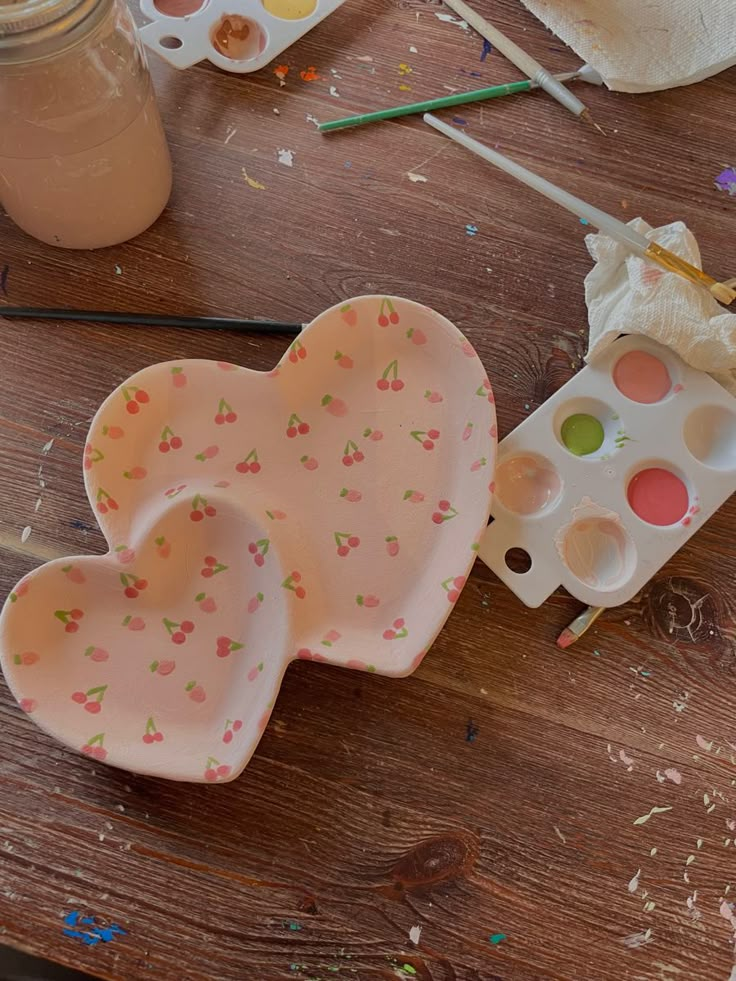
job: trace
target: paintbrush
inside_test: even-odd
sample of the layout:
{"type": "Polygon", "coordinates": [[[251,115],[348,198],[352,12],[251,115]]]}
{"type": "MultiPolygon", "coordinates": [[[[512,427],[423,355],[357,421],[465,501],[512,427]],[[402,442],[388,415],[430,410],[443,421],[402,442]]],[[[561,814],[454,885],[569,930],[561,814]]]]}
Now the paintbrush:
{"type": "Polygon", "coordinates": [[[649,260],[697,285],[705,288],[721,303],[728,305],[736,299],[736,292],[730,282],[719,282],[709,275],[658,244],[649,240],[626,224],[555,185],[499,153],[450,126],[430,114],[424,114],[424,121],[449,138],[586,221],[628,248],[636,255],[649,260]]]}
{"type": "Polygon", "coordinates": [[[452,9],[493,46],[503,54],[525,74],[534,81],[561,104],[576,116],[594,125],[603,132],[592,120],[588,108],[572,93],[563,85],[561,80],[550,74],[542,65],[484,18],[467,5],[463,0],[445,0],[446,5],[452,9]]]}
{"type": "Polygon", "coordinates": [[[561,648],[566,649],[577,641],[592,625],[604,611],[605,607],[595,607],[589,606],[562,631],[557,640],[557,645],[561,648]]]}
{"type": "Polygon", "coordinates": [[[224,317],[163,315],[88,310],[28,308],[20,307],[0,307],[0,318],[29,319],[108,323],[136,325],[154,327],[171,327],[201,329],[226,329],[268,334],[297,334],[307,325],[299,323],[285,323],[224,317]]]}
{"type": "MultiPolygon", "coordinates": [[[[384,120],[482,101],[533,90],[540,87],[539,83],[533,80],[524,80],[442,97],[353,116],[318,124],[318,132],[329,132],[350,127],[363,125],[384,120]]],[[[555,76],[559,80],[572,80],[586,75],[582,72],[573,72],[555,76]]]]}

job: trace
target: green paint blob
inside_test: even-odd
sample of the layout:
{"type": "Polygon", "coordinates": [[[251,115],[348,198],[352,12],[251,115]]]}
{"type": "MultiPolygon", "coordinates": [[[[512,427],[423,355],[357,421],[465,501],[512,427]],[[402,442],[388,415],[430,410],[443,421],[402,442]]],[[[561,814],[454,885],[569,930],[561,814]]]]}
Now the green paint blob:
{"type": "Polygon", "coordinates": [[[565,420],[561,428],[561,436],[564,446],[573,454],[579,456],[589,455],[600,448],[604,440],[604,429],[599,420],[593,416],[585,413],[578,413],[572,415],[565,420]]]}
{"type": "Polygon", "coordinates": [[[502,933],[498,933],[490,936],[489,938],[490,944],[497,945],[506,939],[506,935],[502,933]]]}

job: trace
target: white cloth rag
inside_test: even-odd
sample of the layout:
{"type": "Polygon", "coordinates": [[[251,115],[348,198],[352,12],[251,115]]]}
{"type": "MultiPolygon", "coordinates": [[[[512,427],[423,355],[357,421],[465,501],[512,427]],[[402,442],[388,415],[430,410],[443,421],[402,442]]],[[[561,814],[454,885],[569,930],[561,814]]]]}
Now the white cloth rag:
{"type": "MultiPolygon", "coordinates": [[[[736,314],[728,312],[707,290],[634,254],[626,247],[602,233],[585,236],[587,248],[596,263],[584,282],[590,329],[587,359],[591,359],[623,333],[640,333],[670,347],[687,363],[710,374],[731,393],[736,395],[736,314]]],[[[699,249],[696,240],[683,222],[675,222],[653,230],[641,217],[628,222],[632,228],[698,267],[702,269],[699,249]]]]}
{"type": "Polygon", "coordinates": [[[522,0],[525,6],[585,61],[597,69],[610,89],[629,92],[655,91],[700,81],[736,63],[736,0],[660,0],[656,2],[641,0],[522,0]]]}

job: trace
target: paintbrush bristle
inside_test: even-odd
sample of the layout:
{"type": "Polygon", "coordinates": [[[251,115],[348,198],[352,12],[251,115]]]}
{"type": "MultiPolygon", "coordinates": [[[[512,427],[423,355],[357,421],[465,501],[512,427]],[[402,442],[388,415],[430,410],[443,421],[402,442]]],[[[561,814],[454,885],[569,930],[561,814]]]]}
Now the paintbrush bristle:
{"type": "Polygon", "coordinates": [[[597,130],[605,137],[607,135],[603,128],[593,119],[589,109],[586,108],[580,115],[579,118],[585,121],[589,125],[597,130]]]}

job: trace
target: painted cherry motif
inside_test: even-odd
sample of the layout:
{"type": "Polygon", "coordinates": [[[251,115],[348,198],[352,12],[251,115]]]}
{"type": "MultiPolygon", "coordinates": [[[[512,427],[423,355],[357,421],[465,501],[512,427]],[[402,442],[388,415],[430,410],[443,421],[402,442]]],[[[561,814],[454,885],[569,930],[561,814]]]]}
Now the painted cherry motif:
{"type": "Polygon", "coordinates": [[[109,658],[109,653],[106,649],[92,645],[86,648],[84,652],[84,657],[89,657],[91,661],[99,663],[106,662],[109,658]]]}
{"type": "Polygon", "coordinates": [[[216,445],[210,445],[195,455],[195,459],[201,462],[205,462],[215,458],[219,452],[219,447],[216,445]]]}
{"type": "Polygon", "coordinates": [[[32,698],[21,698],[19,702],[19,706],[25,713],[29,714],[33,713],[38,706],[38,704],[36,700],[32,698]]]}
{"type": "Polygon", "coordinates": [[[321,400],[321,406],[325,408],[328,413],[335,417],[341,418],[347,415],[349,410],[347,405],[344,401],[329,394],[325,394],[321,400]]]}
{"type": "Polygon", "coordinates": [[[82,753],[100,761],[106,760],[107,752],[103,745],[105,733],[99,733],[88,740],[81,748],[82,753]]]}
{"type": "Polygon", "coordinates": [[[29,592],[30,585],[27,579],[23,579],[16,587],[15,590],[11,592],[9,598],[11,603],[16,603],[21,598],[29,592]]]}
{"type": "Polygon", "coordinates": [[[458,512],[451,504],[448,500],[442,499],[437,504],[438,510],[432,513],[432,521],[438,525],[448,521],[457,516],[458,512]]]}
{"type": "Polygon", "coordinates": [[[310,431],[310,425],[300,418],[298,414],[292,413],[289,417],[287,425],[286,434],[288,438],[294,438],[300,435],[307,435],[310,431]]]}
{"type": "Polygon", "coordinates": [[[236,422],[238,417],[236,412],[232,410],[232,406],[223,398],[219,399],[217,411],[214,417],[214,421],[216,425],[232,424],[236,422]]]}
{"type": "Polygon", "coordinates": [[[247,605],[247,611],[251,614],[256,612],[264,601],[264,595],[262,592],[258,592],[250,599],[247,605]]]}
{"type": "MultiPolygon", "coordinates": [[[[477,396],[486,398],[490,404],[495,404],[495,398],[491,389],[490,381],[486,378],[485,378],[481,385],[476,389],[475,394],[477,396]]],[[[476,356],[474,351],[472,356],[476,356]]]]}
{"type": "Polygon", "coordinates": [[[356,597],[356,603],[359,607],[372,608],[378,607],[380,604],[380,599],[376,596],[372,594],[365,594],[367,595],[358,594],[356,597]]]}
{"type": "Polygon", "coordinates": [[[399,541],[397,536],[387,536],[385,539],[387,553],[390,557],[394,557],[398,556],[400,549],[399,541]]]}
{"type": "Polygon", "coordinates": [[[144,629],[146,625],[144,619],[138,616],[133,616],[127,615],[122,622],[122,626],[123,626],[132,631],[140,631],[144,629]]]}
{"type": "Polygon", "coordinates": [[[263,567],[265,563],[265,557],[269,550],[270,544],[270,539],[261,539],[254,542],[250,542],[248,546],[248,552],[253,556],[253,560],[256,566],[263,567]]]}
{"type": "Polygon", "coordinates": [[[151,715],[147,720],[144,733],[141,740],[146,744],[161,743],[164,739],[164,734],[158,730],[151,715]]]}
{"type": "Polygon", "coordinates": [[[395,325],[400,322],[400,317],[391,300],[384,297],[380,305],[377,321],[378,325],[382,327],[387,327],[391,324],[395,325]],[[387,316],[385,310],[389,311],[387,316]]]}
{"type": "Polygon", "coordinates": [[[379,441],[383,439],[383,435],[382,431],[378,430],[374,430],[370,428],[366,428],[363,432],[363,438],[368,439],[373,442],[379,441]]]}
{"type": "Polygon", "coordinates": [[[320,643],[324,646],[331,647],[339,641],[342,635],[336,629],[330,629],[325,634],[320,643]]]}
{"type": "Polygon", "coordinates": [[[286,520],[287,514],[283,511],[274,509],[272,510],[266,510],[265,513],[267,517],[271,520],[286,520]]]}
{"type": "Polygon", "coordinates": [[[405,622],[403,618],[398,618],[393,621],[392,627],[384,630],[382,636],[384,640],[398,640],[403,639],[408,636],[408,631],[405,626],[405,622]]]}
{"type": "Polygon", "coordinates": [[[306,359],[307,357],[307,350],[298,338],[292,344],[289,348],[288,359],[291,363],[295,364],[306,359]]]}
{"type": "Polygon", "coordinates": [[[140,412],[141,406],[150,403],[150,395],[144,390],[135,386],[124,386],[121,391],[124,399],[126,411],[132,415],[136,415],[140,412]]]}
{"type": "Polygon", "coordinates": [[[105,459],[104,455],[100,450],[96,449],[90,444],[86,444],[84,448],[84,453],[83,466],[85,470],[91,470],[94,464],[105,459]]]}
{"type": "Polygon", "coordinates": [[[241,643],[237,642],[226,636],[218,636],[216,643],[216,653],[219,658],[223,658],[227,657],[232,653],[242,649],[245,646],[241,643]]]}
{"type": "Polygon", "coordinates": [[[117,560],[120,564],[127,565],[135,561],[136,555],[135,551],[127,546],[126,544],[120,544],[114,548],[113,552],[117,560]]]}
{"type": "Polygon", "coordinates": [[[442,587],[446,592],[448,601],[453,604],[458,600],[460,593],[466,582],[466,577],[462,576],[457,576],[453,577],[450,577],[441,583],[442,587]]]}
{"type": "Polygon", "coordinates": [[[77,566],[71,564],[62,567],[62,570],[66,576],[67,579],[76,584],[84,584],[86,581],[83,571],[77,566]]]}
{"type": "Polygon", "coordinates": [[[334,359],[337,362],[338,366],[344,369],[352,369],[354,366],[354,362],[352,358],[338,350],[335,352],[334,359]]]}
{"type": "Polygon", "coordinates": [[[285,578],[281,584],[282,587],[294,593],[297,599],[304,599],[306,596],[306,589],[301,584],[302,576],[300,572],[296,570],[291,572],[291,574],[285,578]]]}
{"type": "Polygon", "coordinates": [[[433,404],[441,403],[443,400],[443,396],[437,391],[427,389],[424,394],[424,398],[429,402],[433,404]]]}
{"type": "Polygon", "coordinates": [[[394,359],[387,365],[382,374],[376,383],[376,387],[381,391],[386,391],[391,390],[395,392],[401,391],[405,386],[405,382],[398,376],[398,360],[394,359]]]}
{"type": "Polygon", "coordinates": [[[351,550],[359,548],[360,542],[360,538],[352,533],[348,533],[334,532],[334,538],[336,545],[337,556],[344,557],[349,555],[351,550]]]}
{"type": "Polygon", "coordinates": [[[55,610],[54,617],[60,621],[64,626],[65,632],[70,633],[74,633],[78,631],[79,627],[79,621],[83,618],[84,614],[82,610],[76,608],[69,610],[55,610]]]}
{"type": "Polygon", "coordinates": [[[212,505],[208,504],[207,498],[197,493],[193,499],[189,516],[192,521],[197,522],[201,521],[206,517],[211,518],[217,516],[217,509],[212,505]]]}
{"type": "Polygon", "coordinates": [[[216,758],[208,756],[204,772],[205,779],[209,782],[215,782],[228,776],[231,772],[231,767],[224,764],[220,764],[216,758]]]}
{"type": "Polygon", "coordinates": [[[13,656],[13,661],[15,665],[32,666],[40,661],[40,656],[37,652],[27,651],[13,656]]]}
{"type": "Polygon", "coordinates": [[[225,722],[224,733],[223,731],[222,741],[227,744],[231,743],[235,734],[242,729],[242,720],[238,719],[230,721],[228,718],[225,722]]]}
{"type": "Polygon", "coordinates": [[[361,463],[365,458],[364,454],[359,449],[356,443],[352,440],[348,440],[344,447],[342,455],[342,462],[344,466],[351,466],[355,463],[361,463]]]}
{"type": "Polygon", "coordinates": [[[163,677],[172,674],[176,667],[176,661],[174,660],[161,659],[152,661],[149,667],[150,672],[163,677]]]}
{"type": "Polygon", "coordinates": [[[187,378],[183,368],[179,366],[171,367],[172,384],[177,388],[184,388],[187,383],[187,378]]]}
{"type": "Polygon", "coordinates": [[[202,704],[206,700],[207,696],[204,687],[195,681],[191,681],[186,684],[185,689],[190,699],[196,703],[202,704]]]}
{"type": "Polygon", "coordinates": [[[319,466],[318,460],[311,456],[305,455],[300,458],[300,461],[306,470],[311,471],[315,471],[319,466]]]}
{"type": "Polygon", "coordinates": [[[463,430],[462,437],[462,441],[467,441],[471,438],[473,430],[473,422],[467,422],[463,430]]]}
{"type": "Polygon", "coordinates": [[[164,496],[168,499],[173,499],[179,495],[182,491],[186,489],[187,484],[182,484],[177,487],[168,489],[164,492],[164,496]]]}
{"type": "Polygon", "coordinates": [[[249,670],[247,677],[250,682],[255,681],[258,676],[263,670],[264,666],[264,662],[262,661],[249,670]]]}
{"type": "Polygon", "coordinates": [[[406,333],[407,338],[411,340],[413,344],[419,346],[424,345],[427,341],[426,334],[419,328],[410,328],[406,333]]]}
{"type": "Polygon", "coordinates": [[[486,457],[481,457],[471,463],[470,470],[472,472],[476,472],[486,466],[488,462],[486,457]]]}
{"type": "Polygon", "coordinates": [[[425,499],[425,495],[421,492],[416,490],[408,489],[403,493],[403,500],[412,503],[422,503],[425,499]]]}
{"type": "Polygon", "coordinates": [[[124,435],[124,430],[119,426],[115,425],[109,426],[105,424],[102,428],[102,435],[114,440],[121,439],[124,435]]]}
{"type": "Polygon", "coordinates": [[[132,599],[137,598],[141,592],[145,590],[148,586],[148,581],[139,577],[134,573],[121,573],[119,577],[122,584],[125,597],[132,599]]]}
{"type": "Polygon", "coordinates": [[[173,643],[179,645],[186,643],[187,636],[193,632],[195,628],[195,624],[189,620],[185,620],[181,622],[176,622],[164,617],[162,620],[163,625],[173,643]]]}
{"type": "Polygon", "coordinates": [[[356,489],[351,489],[343,487],[340,492],[339,496],[349,502],[354,503],[359,503],[362,499],[362,493],[356,489]]]}
{"type": "Polygon", "coordinates": [[[195,597],[195,601],[198,605],[201,611],[209,614],[217,611],[217,605],[215,600],[212,596],[208,596],[205,592],[200,592],[195,597]]]}
{"type": "Polygon", "coordinates": [[[72,701],[84,707],[86,711],[92,714],[98,714],[102,709],[102,704],[108,685],[103,685],[88,689],[86,691],[74,691],[71,696],[72,701]]]}
{"type": "Polygon", "coordinates": [[[239,462],[235,466],[235,470],[239,473],[248,474],[246,473],[258,474],[261,470],[261,466],[256,449],[254,448],[239,462]]]}
{"type": "Polygon", "coordinates": [[[144,467],[136,465],[129,470],[123,471],[123,478],[131,480],[143,480],[147,475],[147,471],[144,467]]]}
{"type": "Polygon", "coordinates": [[[183,442],[181,437],[175,434],[171,427],[167,426],[162,430],[160,437],[160,441],[158,445],[159,452],[163,453],[167,453],[172,450],[176,451],[182,448],[183,442]]]}
{"type": "Polygon", "coordinates": [[[118,503],[103,488],[98,488],[96,495],[96,509],[98,513],[105,514],[111,511],[117,511],[119,507],[118,503]]]}
{"type": "Polygon", "coordinates": [[[349,303],[340,308],[341,318],[348,326],[352,327],[356,326],[358,318],[357,312],[349,303]]]}
{"type": "Polygon", "coordinates": [[[436,441],[440,438],[440,431],[436,429],[430,429],[426,431],[416,430],[410,433],[411,438],[420,443],[425,450],[430,451],[434,449],[436,441]]]}
{"type": "Polygon", "coordinates": [[[164,536],[159,536],[154,539],[158,556],[163,559],[168,559],[171,553],[171,545],[164,536]]]}

